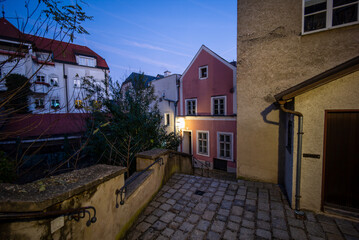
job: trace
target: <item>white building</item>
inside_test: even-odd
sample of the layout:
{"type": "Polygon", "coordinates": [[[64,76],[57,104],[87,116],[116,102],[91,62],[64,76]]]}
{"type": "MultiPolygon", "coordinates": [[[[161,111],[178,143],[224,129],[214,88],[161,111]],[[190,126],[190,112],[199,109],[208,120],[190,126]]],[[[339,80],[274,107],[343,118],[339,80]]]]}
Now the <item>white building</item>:
{"type": "Polygon", "coordinates": [[[84,106],[96,100],[96,96],[87,97],[82,85],[84,77],[93,77],[91,81],[104,87],[103,81],[107,81],[107,77],[109,72],[109,68],[106,62],[103,58],[87,47],[35,36],[22,33],[4,18],[0,18],[0,64],[0,72],[2,81],[0,83],[0,91],[6,91],[4,76],[10,72],[24,75],[30,79],[32,92],[29,102],[29,109],[33,114],[56,113],[82,113],[86,111],[84,106]],[[12,58],[14,61],[7,62],[12,58]]]}
{"type": "Polygon", "coordinates": [[[166,127],[167,133],[174,132],[175,130],[175,121],[177,108],[179,80],[181,76],[180,74],[172,74],[168,71],[166,71],[163,78],[153,80],[151,83],[154,87],[155,91],[155,95],[159,98],[159,102],[158,106],[161,113],[163,117],[163,123],[166,127]]]}

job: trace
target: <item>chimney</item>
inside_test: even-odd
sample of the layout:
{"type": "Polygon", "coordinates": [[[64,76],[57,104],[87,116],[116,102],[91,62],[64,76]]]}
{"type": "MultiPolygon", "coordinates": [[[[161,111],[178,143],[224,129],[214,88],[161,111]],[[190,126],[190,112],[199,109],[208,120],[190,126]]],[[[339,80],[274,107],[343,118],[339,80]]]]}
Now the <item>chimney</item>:
{"type": "Polygon", "coordinates": [[[171,72],[167,70],[164,72],[164,77],[166,77],[172,74],[171,73],[171,72]]]}

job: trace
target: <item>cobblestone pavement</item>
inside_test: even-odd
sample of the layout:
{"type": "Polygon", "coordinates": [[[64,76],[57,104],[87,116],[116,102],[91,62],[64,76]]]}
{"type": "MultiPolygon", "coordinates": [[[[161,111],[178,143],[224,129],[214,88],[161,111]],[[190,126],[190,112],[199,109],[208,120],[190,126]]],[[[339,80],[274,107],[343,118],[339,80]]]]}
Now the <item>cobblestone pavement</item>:
{"type": "Polygon", "coordinates": [[[159,192],[143,212],[128,233],[125,239],[231,239],[359,239],[359,223],[306,212],[306,220],[299,220],[295,218],[293,210],[289,206],[285,197],[277,185],[265,183],[246,181],[236,181],[222,180],[182,174],[175,174],[159,192]]]}

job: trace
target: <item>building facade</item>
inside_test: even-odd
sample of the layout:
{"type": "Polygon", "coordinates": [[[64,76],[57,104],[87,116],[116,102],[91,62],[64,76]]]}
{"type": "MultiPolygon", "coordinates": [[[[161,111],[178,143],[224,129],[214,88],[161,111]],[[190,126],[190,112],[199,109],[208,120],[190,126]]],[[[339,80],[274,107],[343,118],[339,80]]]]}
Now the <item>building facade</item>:
{"type": "MultiPolygon", "coordinates": [[[[25,34],[21,32],[4,18],[0,18],[0,46],[1,78],[5,77],[8,73],[18,73],[30,78],[32,95],[29,98],[29,110],[36,114],[63,113],[81,113],[86,112],[85,106],[90,105],[96,96],[88,96],[84,88],[84,78],[86,78],[94,84],[105,88],[109,70],[107,63],[103,58],[87,47],[83,46],[25,34]]],[[[6,91],[5,83],[5,79],[1,79],[0,90],[6,91]]]]}
{"type": "MultiPolygon", "coordinates": [[[[328,191],[328,179],[339,179],[340,175],[332,175],[326,178],[326,162],[329,158],[325,149],[328,116],[333,112],[347,112],[350,119],[359,109],[357,93],[358,83],[355,60],[359,53],[358,1],[352,1],[313,0],[267,1],[246,1],[238,0],[238,6],[237,59],[238,113],[237,117],[238,143],[237,153],[238,157],[237,176],[283,184],[293,207],[295,207],[295,195],[299,193],[301,208],[319,211],[330,205],[346,205],[337,203],[347,201],[335,192],[339,200],[335,203],[326,201],[328,191]],[[284,108],[302,113],[304,121],[302,146],[299,151],[297,143],[298,120],[297,115],[280,110],[280,101],[285,103],[284,108]],[[285,95],[295,89],[295,95],[285,95]],[[302,166],[297,168],[298,159],[302,166]]],[[[352,194],[347,202],[358,202],[358,195],[352,194]]],[[[357,177],[347,177],[346,184],[358,181],[357,177]]],[[[337,170],[342,169],[342,178],[346,171],[339,167],[340,158],[336,158],[337,170]]],[[[335,151],[348,155],[351,150],[342,149],[335,151]]],[[[357,163],[346,166],[357,168],[357,163]]],[[[354,203],[345,207],[355,207],[354,203]]],[[[351,131],[356,136],[354,127],[351,131]]],[[[339,188],[333,185],[329,188],[339,188]]]]}
{"type": "Polygon", "coordinates": [[[207,164],[212,168],[235,172],[236,168],[236,138],[237,134],[236,127],[236,82],[235,78],[236,74],[236,67],[232,64],[223,59],[203,44],[183,74],[180,81],[180,98],[179,115],[181,116],[177,121],[183,135],[183,140],[181,146],[182,151],[193,155],[197,159],[207,164]]]}

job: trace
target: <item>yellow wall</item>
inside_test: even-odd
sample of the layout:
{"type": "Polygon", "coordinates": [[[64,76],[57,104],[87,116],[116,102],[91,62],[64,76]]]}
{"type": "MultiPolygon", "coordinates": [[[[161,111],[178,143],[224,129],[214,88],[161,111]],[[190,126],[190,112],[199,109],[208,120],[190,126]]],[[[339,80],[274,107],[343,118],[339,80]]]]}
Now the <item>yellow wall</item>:
{"type": "Polygon", "coordinates": [[[298,0],[238,0],[237,61],[237,155],[238,162],[237,169],[237,176],[251,178],[278,183],[278,171],[282,171],[282,163],[278,161],[280,154],[278,150],[279,126],[279,111],[272,105],[275,100],[273,96],[278,93],[357,56],[359,51],[359,24],[301,36],[302,18],[302,1],[298,0]]]}
{"type": "MultiPolygon", "coordinates": [[[[359,71],[334,81],[296,97],[295,100],[295,110],[300,112],[304,115],[303,127],[304,131],[302,153],[320,154],[320,159],[307,158],[302,158],[301,189],[301,208],[311,210],[320,211],[321,205],[322,183],[323,158],[324,130],[325,110],[350,109],[359,109],[359,71]]],[[[295,179],[296,173],[297,131],[297,118],[295,118],[294,137],[294,143],[293,179],[295,179]]],[[[292,202],[294,202],[295,188],[295,181],[293,181],[293,187],[292,202]]]]}

